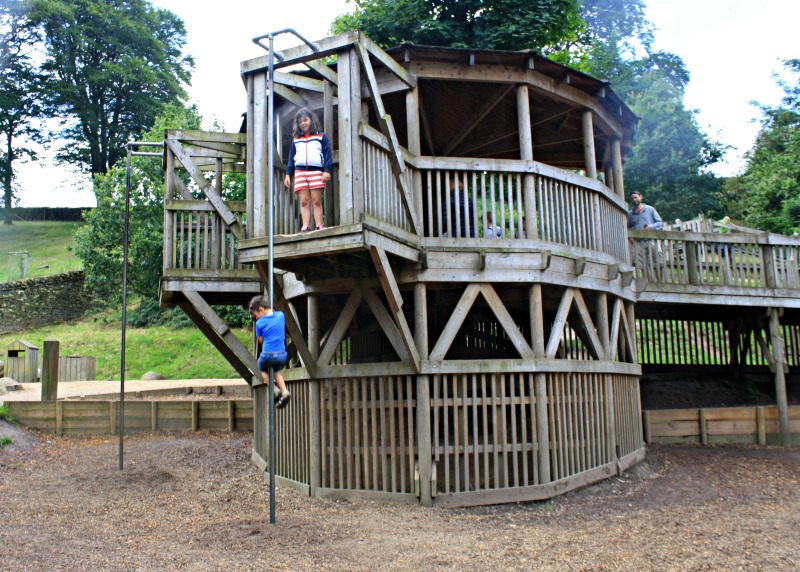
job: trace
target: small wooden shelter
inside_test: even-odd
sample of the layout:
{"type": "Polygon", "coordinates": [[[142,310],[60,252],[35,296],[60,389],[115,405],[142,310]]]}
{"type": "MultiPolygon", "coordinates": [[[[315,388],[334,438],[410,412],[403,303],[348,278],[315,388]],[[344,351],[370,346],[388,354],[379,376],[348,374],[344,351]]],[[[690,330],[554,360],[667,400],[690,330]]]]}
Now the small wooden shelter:
{"type": "Polygon", "coordinates": [[[5,376],[13,379],[19,383],[29,383],[39,381],[38,364],[39,348],[23,339],[19,339],[7,345],[5,351],[5,376]]]}

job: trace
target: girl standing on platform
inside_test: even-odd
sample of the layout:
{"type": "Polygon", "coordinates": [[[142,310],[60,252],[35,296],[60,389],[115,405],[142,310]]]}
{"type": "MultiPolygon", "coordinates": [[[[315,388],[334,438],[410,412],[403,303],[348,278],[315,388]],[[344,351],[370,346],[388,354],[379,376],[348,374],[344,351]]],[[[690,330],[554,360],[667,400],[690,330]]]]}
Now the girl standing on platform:
{"type": "Polygon", "coordinates": [[[295,115],[292,125],[293,140],[291,144],[284,183],[286,189],[291,187],[292,175],[294,175],[294,193],[298,195],[301,205],[302,233],[310,230],[311,211],[309,207],[313,206],[316,229],[323,230],[322,194],[328,181],[330,181],[333,165],[331,144],[327,136],[322,132],[319,120],[316,114],[307,108],[301,108],[295,115]]]}

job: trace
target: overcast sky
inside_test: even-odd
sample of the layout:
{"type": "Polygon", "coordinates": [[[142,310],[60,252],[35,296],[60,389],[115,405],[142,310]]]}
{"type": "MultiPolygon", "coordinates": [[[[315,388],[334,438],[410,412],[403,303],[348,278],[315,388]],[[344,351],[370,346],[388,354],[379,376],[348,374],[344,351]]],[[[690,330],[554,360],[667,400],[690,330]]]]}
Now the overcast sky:
{"type": "MultiPolygon", "coordinates": [[[[800,0],[647,0],[649,19],[656,25],[655,48],[680,55],[692,75],[686,93],[686,107],[698,110],[699,125],[713,138],[735,147],[726,157],[726,162],[715,169],[716,174],[725,176],[738,174],[743,167],[742,154],[751,148],[758,130],[759,111],[750,101],[774,105],[779,103],[782,93],[771,75],[782,70],[782,60],[800,57],[796,30],[800,12],[800,0]]],[[[187,32],[187,52],[194,56],[196,65],[190,90],[190,101],[197,103],[207,128],[216,119],[229,131],[238,131],[247,97],[239,75],[239,62],[265,54],[264,50],[252,42],[253,37],[291,27],[311,41],[327,36],[332,18],[353,9],[345,0],[157,0],[152,3],[175,13],[184,21],[187,32]]],[[[47,162],[22,166],[18,171],[21,206],[95,206],[94,197],[86,183],[80,190],[81,179],[47,162]]],[[[287,34],[276,39],[277,50],[300,43],[287,34]]]]}

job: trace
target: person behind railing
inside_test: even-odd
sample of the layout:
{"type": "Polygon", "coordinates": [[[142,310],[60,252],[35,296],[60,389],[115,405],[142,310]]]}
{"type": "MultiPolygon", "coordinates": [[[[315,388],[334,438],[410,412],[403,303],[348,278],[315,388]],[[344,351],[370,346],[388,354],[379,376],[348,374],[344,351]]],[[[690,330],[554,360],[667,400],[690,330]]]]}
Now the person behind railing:
{"type": "MultiPolygon", "coordinates": [[[[628,212],[628,228],[636,230],[662,230],[663,222],[655,208],[644,203],[642,193],[634,190],[629,196],[634,207],[628,212]]],[[[657,279],[660,274],[661,265],[663,259],[656,241],[652,239],[642,240],[641,249],[635,249],[634,265],[651,279],[657,279]]],[[[629,241],[634,244],[632,237],[629,241]]]]}
{"type": "Polygon", "coordinates": [[[490,238],[502,238],[502,232],[500,228],[494,224],[492,211],[486,211],[486,224],[485,237],[490,238]]]}
{"type": "Polygon", "coordinates": [[[316,114],[307,108],[301,108],[295,115],[292,125],[293,140],[290,147],[284,184],[286,188],[290,188],[294,174],[294,192],[300,198],[302,226],[299,232],[309,232],[311,214],[309,206],[313,206],[316,230],[324,230],[323,219],[322,195],[326,185],[331,179],[333,167],[332,149],[328,137],[322,132],[320,123],[316,114]]]}
{"type": "MultiPolygon", "coordinates": [[[[731,221],[730,216],[725,215],[719,222],[719,234],[726,235],[730,233],[730,227],[731,221]]],[[[716,248],[721,256],[726,256],[732,252],[732,244],[718,244],[716,248]]]]}
{"type": "Polygon", "coordinates": [[[442,236],[467,237],[476,237],[476,232],[473,215],[475,211],[473,201],[469,196],[469,192],[465,190],[461,181],[456,178],[449,180],[449,187],[450,197],[448,206],[447,201],[443,201],[442,208],[442,236]]]}

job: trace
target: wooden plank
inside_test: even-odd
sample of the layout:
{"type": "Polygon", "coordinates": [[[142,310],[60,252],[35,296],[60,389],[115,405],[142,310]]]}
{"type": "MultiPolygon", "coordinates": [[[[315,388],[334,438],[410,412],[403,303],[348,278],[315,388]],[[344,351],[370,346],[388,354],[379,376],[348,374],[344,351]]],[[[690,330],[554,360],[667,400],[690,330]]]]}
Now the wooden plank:
{"type": "Polygon", "coordinates": [[[362,291],[364,298],[371,310],[382,330],[387,337],[400,358],[405,361],[410,361],[407,351],[402,339],[402,335],[391,317],[376,294],[369,288],[364,287],[362,291]]]}
{"type": "Polygon", "coordinates": [[[362,289],[356,289],[351,292],[334,325],[330,335],[321,349],[319,357],[316,363],[319,365],[328,365],[333,357],[347,330],[360,304],[362,297],[362,289]]]}
{"type": "Polygon", "coordinates": [[[574,296],[574,290],[571,288],[566,288],[562,296],[551,330],[545,353],[546,357],[551,359],[555,357],[562,339],[567,318],[574,296]]]}
{"type": "Polygon", "coordinates": [[[474,302],[481,289],[480,284],[469,284],[465,289],[434,347],[430,354],[429,360],[433,361],[438,360],[443,360],[474,302]]]}
{"type": "Polygon", "coordinates": [[[416,373],[420,371],[420,360],[413,337],[402,310],[403,301],[389,261],[384,251],[375,247],[370,247],[370,254],[381,282],[383,290],[393,314],[395,322],[400,332],[409,357],[416,373]]]}
{"type": "Polygon", "coordinates": [[[536,357],[533,351],[530,347],[503,303],[490,283],[481,283],[479,286],[481,292],[506,333],[522,358],[533,359],[536,357]]]}

